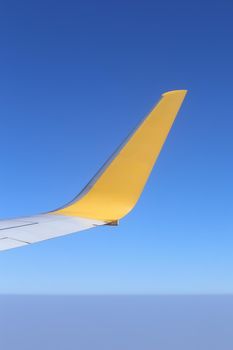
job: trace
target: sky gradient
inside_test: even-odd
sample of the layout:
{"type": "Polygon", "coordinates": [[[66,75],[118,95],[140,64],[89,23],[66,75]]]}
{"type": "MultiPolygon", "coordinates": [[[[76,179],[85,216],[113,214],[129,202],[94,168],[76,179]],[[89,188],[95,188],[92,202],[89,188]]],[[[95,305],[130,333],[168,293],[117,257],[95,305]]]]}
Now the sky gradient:
{"type": "Polygon", "coordinates": [[[233,4],[229,1],[177,2],[135,1],[42,1],[38,2],[22,1],[1,2],[0,7],[0,102],[1,127],[0,150],[1,163],[0,182],[0,216],[3,218],[34,214],[59,207],[75,196],[140,120],[150,111],[163,92],[174,89],[188,89],[188,95],[142,196],[134,211],[122,220],[119,227],[102,227],[0,254],[0,293],[57,294],[95,294],[212,293],[233,293],[233,222],[232,217],[233,207],[232,164],[233,142],[232,134],[233,122],[233,43],[233,4]]]}

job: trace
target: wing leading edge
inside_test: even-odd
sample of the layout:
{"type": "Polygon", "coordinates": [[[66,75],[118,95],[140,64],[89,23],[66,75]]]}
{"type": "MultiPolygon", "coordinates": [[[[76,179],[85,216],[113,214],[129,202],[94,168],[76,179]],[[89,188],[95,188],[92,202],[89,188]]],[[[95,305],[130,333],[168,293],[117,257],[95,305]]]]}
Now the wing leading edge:
{"type": "Polygon", "coordinates": [[[8,220],[0,220],[0,250],[6,250],[64,235],[88,229],[100,225],[113,224],[126,215],[133,209],[139,198],[170,130],[187,92],[186,90],[176,90],[165,93],[152,111],[142,122],[138,127],[117,150],[88,184],[80,194],[71,202],[65,206],[57,210],[40,215],[8,220]]]}

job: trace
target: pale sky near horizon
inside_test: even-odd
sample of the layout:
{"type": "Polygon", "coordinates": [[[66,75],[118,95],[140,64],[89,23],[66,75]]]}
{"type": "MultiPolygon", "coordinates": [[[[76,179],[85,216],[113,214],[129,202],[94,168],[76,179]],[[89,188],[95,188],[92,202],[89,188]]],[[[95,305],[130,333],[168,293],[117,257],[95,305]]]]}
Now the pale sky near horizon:
{"type": "Polygon", "coordinates": [[[0,3],[0,104],[1,126],[0,149],[1,168],[0,177],[0,218],[33,214],[56,208],[70,200],[78,193],[126,136],[150,110],[163,92],[174,89],[188,89],[187,97],[140,201],[134,211],[122,220],[119,227],[104,227],[91,230],[0,254],[0,294],[14,293],[43,294],[192,293],[233,293],[233,185],[232,138],[233,118],[233,43],[233,4],[229,1],[213,1],[189,2],[182,0],[161,2],[151,1],[59,1],[45,0],[34,2],[22,0],[0,3]]]}

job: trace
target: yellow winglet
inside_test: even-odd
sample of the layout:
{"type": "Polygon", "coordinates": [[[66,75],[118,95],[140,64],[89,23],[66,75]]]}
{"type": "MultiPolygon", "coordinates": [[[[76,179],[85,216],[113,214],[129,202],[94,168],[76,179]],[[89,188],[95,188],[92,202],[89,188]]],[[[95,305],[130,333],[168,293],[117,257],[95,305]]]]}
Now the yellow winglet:
{"type": "Polygon", "coordinates": [[[123,217],[132,210],[138,200],[165,141],[174,121],[187,92],[186,90],[176,90],[164,93],[156,106],[127,140],[116,152],[79,195],[69,204],[53,213],[71,216],[76,216],[101,220],[108,222],[114,222],[123,217]]]}

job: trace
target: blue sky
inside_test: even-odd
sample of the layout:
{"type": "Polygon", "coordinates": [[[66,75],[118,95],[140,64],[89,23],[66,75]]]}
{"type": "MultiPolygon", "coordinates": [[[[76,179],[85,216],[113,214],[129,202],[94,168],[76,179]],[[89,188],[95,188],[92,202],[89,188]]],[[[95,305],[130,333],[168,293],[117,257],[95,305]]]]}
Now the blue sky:
{"type": "Polygon", "coordinates": [[[232,163],[233,141],[232,135],[233,121],[233,67],[232,23],[233,7],[230,1],[177,2],[135,1],[42,1],[38,2],[24,1],[9,1],[0,3],[0,102],[1,127],[0,150],[1,163],[0,182],[0,218],[32,214],[56,208],[73,198],[131,130],[148,112],[164,91],[175,89],[188,89],[189,93],[139,203],[133,212],[123,220],[118,228],[104,227],[0,254],[0,293],[56,293],[60,294],[111,293],[233,293],[233,225],[232,214],[233,208],[232,163]]]}

